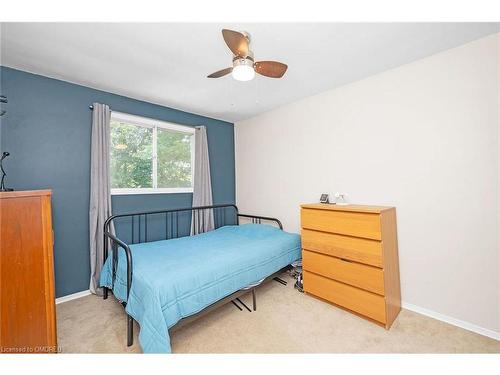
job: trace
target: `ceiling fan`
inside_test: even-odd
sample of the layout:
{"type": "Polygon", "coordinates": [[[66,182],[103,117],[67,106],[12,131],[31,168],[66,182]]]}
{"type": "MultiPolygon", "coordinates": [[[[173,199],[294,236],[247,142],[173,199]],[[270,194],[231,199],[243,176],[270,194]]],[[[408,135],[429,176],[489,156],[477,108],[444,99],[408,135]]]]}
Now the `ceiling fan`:
{"type": "Polygon", "coordinates": [[[256,72],[264,76],[274,78],[281,78],[285,73],[287,69],[287,65],[276,61],[259,61],[255,62],[253,52],[248,48],[251,40],[250,34],[246,32],[239,32],[223,28],[222,32],[224,40],[233,54],[233,66],[218,71],[207,76],[207,78],[219,78],[231,73],[234,79],[241,81],[248,81],[253,79],[256,72]]]}

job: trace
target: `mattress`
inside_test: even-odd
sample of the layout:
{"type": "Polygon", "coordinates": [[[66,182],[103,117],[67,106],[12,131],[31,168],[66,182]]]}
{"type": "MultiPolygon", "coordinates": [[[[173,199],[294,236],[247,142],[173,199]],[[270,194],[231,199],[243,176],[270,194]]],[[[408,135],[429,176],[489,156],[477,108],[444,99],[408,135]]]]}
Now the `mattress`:
{"type": "MultiPolygon", "coordinates": [[[[167,240],[130,245],[133,262],[133,279],[128,302],[126,292],[126,257],[123,248],[119,251],[117,272],[113,292],[118,299],[127,302],[126,311],[140,324],[139,342],[144,353],[170,353],[171,349],[168,329],[174,325],[181,319],[197,313],[217,301],[241,289],[278,271],[301,257],[300,235],[285,232],[269,225],[259,224],[243,224],[245,225],[226,226],[198,235],[167,240]]],[[[100,285],[112,288],[112,260],[110,256],[106,261],[101,272],[100,285]]]]}

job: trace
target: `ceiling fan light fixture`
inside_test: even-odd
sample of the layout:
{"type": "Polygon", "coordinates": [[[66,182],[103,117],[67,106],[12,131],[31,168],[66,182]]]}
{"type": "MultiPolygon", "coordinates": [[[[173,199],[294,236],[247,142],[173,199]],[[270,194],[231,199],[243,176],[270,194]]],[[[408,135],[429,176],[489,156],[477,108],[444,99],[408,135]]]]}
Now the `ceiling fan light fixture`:
{"type": "Polygon", "coordinates": [[[233,56],[233,63],[232,67],[225,68],[208,75],[207,78],[220,78],[232,73],[233,79],[240,81],[249,81],[254,79],[256,73],[262,76],[273,78],[282,78],[287,70],[287,65],[277,61],[255,61],[253,52],[249,49],[250,39],[250,35],[246,32],[241,32],[225,29],[222,32],[224,40],[231,51],[233,56]]]}
{"type": "Polygon", "coordinates": [[[239,59],[234,61],[233,66],[232,75],[235,80],[242,81],[248,81],[252,80],[255,76],[255,71],[253,66],[253,62],[249,59],[239,59]]]}

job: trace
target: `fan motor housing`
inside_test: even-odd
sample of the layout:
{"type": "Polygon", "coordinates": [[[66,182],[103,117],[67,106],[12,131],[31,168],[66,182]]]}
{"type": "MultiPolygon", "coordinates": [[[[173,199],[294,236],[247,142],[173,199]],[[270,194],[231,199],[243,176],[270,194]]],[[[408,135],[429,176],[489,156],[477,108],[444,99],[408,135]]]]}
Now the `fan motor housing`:
{"type": "Polygon", "coordinates": [[[253,58],[254,57],[248,56],[243,58],[241,57],[237,57],[233,58],[233,68],[239,66],[245,65],[253,68],[254,64],[254,62],[253,58]]]}

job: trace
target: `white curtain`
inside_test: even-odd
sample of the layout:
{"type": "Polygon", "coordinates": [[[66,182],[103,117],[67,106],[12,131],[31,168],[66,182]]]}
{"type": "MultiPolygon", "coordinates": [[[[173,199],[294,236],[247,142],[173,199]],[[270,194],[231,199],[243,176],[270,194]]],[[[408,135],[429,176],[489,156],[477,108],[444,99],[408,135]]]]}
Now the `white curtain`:
{"type": "MultiPolygon", "coordinates": [[[[209,206],[213,204],[209,156],[207,134],[205,126],[198,126],[195,131],[195,164],[194,173],[193,196],[193,207],[202,206],[209,206]]],[[[191,224],[191,235],[196,234],[214,229],[214,221],[213,210],[205,210],[199,213],[193,212],[191,224]]]]}
{"type": "Polygon", "coordinates": [[[93,103],[91,147],[91,173],[89,218],[90,238],[90,255],[91,273],[89,289],[92,293],[101,295],[103,289],[99,287],[99,281],[103,259],[103,250],[104,246],[103,242],[104,222],[111,214],[110,176],[109,173],[110,156],[109,152],[110,142],[110,121],[111,111],[108,105],[93,103]]]}

